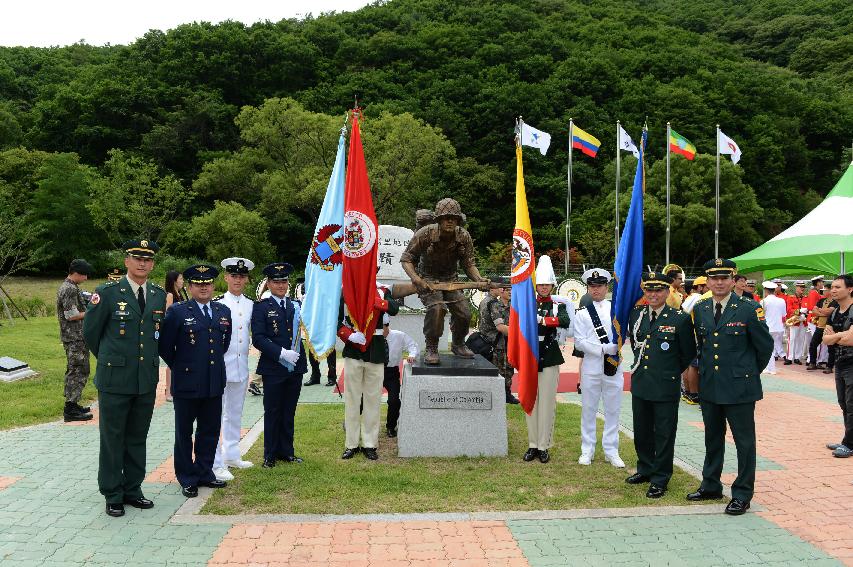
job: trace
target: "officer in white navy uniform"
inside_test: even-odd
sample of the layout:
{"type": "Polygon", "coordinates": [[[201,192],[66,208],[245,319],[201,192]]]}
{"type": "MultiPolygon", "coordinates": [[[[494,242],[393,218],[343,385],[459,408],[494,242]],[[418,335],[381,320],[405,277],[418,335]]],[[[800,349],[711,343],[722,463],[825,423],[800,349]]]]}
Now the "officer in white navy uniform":
{"type": "Polygon", "coordinates": [[[603,399],[605,422],[602,438],[602,444],[605,460],[617,468],[625,468],[624,463],[618,453],[619,441],[618,432],[620,411],[624,381],[621,365],[607,367],[609,356],[612,361],[619,353],[612,327],[611,314],[611,302],[605,298],[608,284],[612,278],[608,271],[598,268],[585,271],[581,278],[587,285],[587,289],[592,301],[588,307],[578,310],[574,322],[575,346],[585,354],[582,364],[582,385],[581,455],[578,462],[583,465],[590,465],[595,453],[597,430],[597,411],[600,403],[603,399]]]}
{"type": "Polygon", "coordinates": [[[214,473],[217,479],[226,481],[234,479],[227,467],[248,468],[254,464],[241,459],[239,447],[243,407],[249,380],[248,355],[249,357],[251,315],[254,302],[245,296],[243,292],[249,280],[249,273],[254,267],[254,263],[247,258],[233,257],[225,259],[221,262],[228,291],[212,300],[230,307],[232,322],[232,339],[229,348],[225,354],[226,382],[222,403],[221,437],[217,449],[214,464],[214,473]]]}

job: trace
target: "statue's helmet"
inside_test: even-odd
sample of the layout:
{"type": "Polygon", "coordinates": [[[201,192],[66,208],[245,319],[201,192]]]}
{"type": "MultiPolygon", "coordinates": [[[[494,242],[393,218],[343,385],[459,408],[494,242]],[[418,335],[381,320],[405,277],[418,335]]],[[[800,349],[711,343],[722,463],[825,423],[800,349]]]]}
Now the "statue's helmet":
{"type": "Polygon", "coordinates": [[[460,225],[465,224],[465,216],[462,212],[459,203],[455,200],[451,198],[445,198],[436,203],[435,216],[436,223],[445,217],[451,217],[457,219],[460,225]]]}

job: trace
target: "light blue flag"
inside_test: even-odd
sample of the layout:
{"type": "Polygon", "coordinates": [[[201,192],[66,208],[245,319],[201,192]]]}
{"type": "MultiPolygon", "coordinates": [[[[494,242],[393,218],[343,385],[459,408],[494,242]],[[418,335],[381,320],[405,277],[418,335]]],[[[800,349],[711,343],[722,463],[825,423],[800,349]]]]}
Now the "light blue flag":
{"type": "Polygon", "coordinates": [[[342,291],[342,254],[341,245],[343,238],[345,170],[345,130],[342,130],[338,145],[336,160],[331,175],[306,262],[305,277],[305,294],[301,311],[303,331],[307,339],[308,347],[319,360],[329,355],[335,347],[337,336],[339,307],[342,291]]]}
{"type": "Polygon", "coordinates": [[[644,237],[643,208],[644,208],[645,170],[644,162],[647,139],[647,133],[644,128],[639,151],[639,156],[627,220],[624,226],[615,261],[614,272],[613,299],[611,306],[611,312],[614,335],[621,350],[627,330],[630,312],[643,294],[640,286],[643,269],[644,237]]]}

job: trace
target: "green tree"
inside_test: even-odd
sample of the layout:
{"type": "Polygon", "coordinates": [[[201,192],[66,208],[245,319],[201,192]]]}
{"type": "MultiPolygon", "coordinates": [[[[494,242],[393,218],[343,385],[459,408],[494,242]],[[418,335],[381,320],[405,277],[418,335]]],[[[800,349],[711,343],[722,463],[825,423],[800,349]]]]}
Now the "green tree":
{"type": "Polygon", "coordinates": [[[218,264],[221,259],[236,256],[248,257],[261,266],[275,259],[274,250],[268,239],[269,225],[257,212],[248,210],[238,203],[217,201],[213,210],[193,219],[186,236],[189,241],[203,243],[204,257],[218,264]]]}
{"type": "Polygon", "coordinates": [[[156,240],[167,223],[180,215],[193,199],[195,193],[184,188],[173,175],[160,176],[155,165],[138,157],[129,155],[121,150],[112,150],[101,175],[93,179],[91,185],[91,200],[87,207],[95,223],[102,228],[115,247],[128,238],[146,238],[156,240]]]}

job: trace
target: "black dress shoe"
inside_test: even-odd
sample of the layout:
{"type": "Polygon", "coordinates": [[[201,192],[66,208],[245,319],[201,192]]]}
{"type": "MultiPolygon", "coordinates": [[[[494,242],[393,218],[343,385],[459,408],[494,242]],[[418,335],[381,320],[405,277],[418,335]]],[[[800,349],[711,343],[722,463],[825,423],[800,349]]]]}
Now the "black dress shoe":
{"type": "Polygon", "coordinates": [[[802,362],[798,359],[794,359],[793,363],[798,365],[802,365],[802,362]]]}
{"type": "Polygon", "coordinates": [[[341,457],[343,459],[350,459],[358,453],[359,449],[357,448],[346,448],[341,457]]]}
{"type": "Polygon", "coordinates": [[[745,513],[750,507],[750,503],[736,498],[731,500],[725,509],[725,513],[731,515],[741,515],[745,513]]]}
{"type": "Polygon", "coordinates": [[[397,436],[397,429],[395,428],[388,428],[387,431],[387,436],[390,438],[396,438],[397,436]]]}
{"type": "Polygon", "coordinates": [[[227,486],[227,482],[221,480],[215,479],[211,481],[201,482],[197,483],[200,486],[212,488],[216,489],[223,488],[227,486]]]}
{"type": "Polygon", "coordinates": [[[818,368],[818,366],[810,363],[806,366],[806,370],[808,371],[817,370],[818,368]]]}
{"type": "Polygon", "coordinates": [[[657,485],[651,484],[646,493],[646,497],[652,499],[656,499],[660,498],[665,494],[666,490],[665,488],[657,485]]]}
{"type": "Polygon", "coordinates": [[[625,481],[626,483],[634,485],[649,482],[650,478],[637,472],[626,478],[625,481]]]}
{"type": "Polygon", "coordinates": [[[834,373],[834,369],[832,368],[827,368],[821,372],[824,374],[832,374],[834,373]]]}
{"type": "Polygon", "coordinates": [[[786,358],[784,361],[783,365],[792,365],[793,363],[792,361],[786,358]]]}
{"type": "Polygon", "coordinates": [[[184,496],[188,498],[193,498],[198,496],[198,487],[190,485],[192,486],[184,486],[181,491],[184,496]]]}
{"type": "Polygon", "coordinates": [[[120,503],[106,503],[106,514],[112,517],[120,517],[125,515],[124,505],[120,503]]]}
{"type": "Polygon", "coordinates": [[[302,463],[303,459],[299,457],[294,456],[290,455],[292,456],[286,456],[279,459],[280,460],[290,463],[302,463]]]}
{"type": "Polygon", "coordinates": [[[548,450],[547,449],[545,450],[540,450],[538,455],[539,461],[543,464],[547,464],[550,460],[550,455],[548,450]]]}
{"type": "Polygon", "coordinates": [[[124,498],[124,504],[140,509],[149,509],[154,507],[154,503],[150,500],[143,497],[136,498],[124,498]]]}
{"type": "Polygon", "coordinates": [[[274,458],[264,458],[262,465],[263,468],[272,468],[276,466],[276,459],[274,458]]]}
{"type": "Polygon", "coordinates": [[[717,500],[723,498],[722,492],[710,492],[700,488],[696,491],[688,494],[686,498],[690,501],[717,500]]]}
{"type": "Polygon", "coordinates": [[[539,450],[536,448],[529,448],[525,453],[523,457],[523,461],[528,462],[532,461],[539,456],[539,450]]]}
{"type": "Polygon", "coordinates": [[[328,380],[324,386],[331,387],[336,385],[336,381],[334,380],[328,380]]]}
{"type": "Polygon", "coordinates": [[[377,449],[375,448],[364,448],[364,453],[366,458],[370,460],[378,460],[378,456],[377,449]]]}
{"type": "Polygon", "coordinates": [[[320,383],[319,375],[316,379],[312,377],[312,378],[304,382],[303,381],[303,386],[306,386],[319,385],[320,383]]]}

